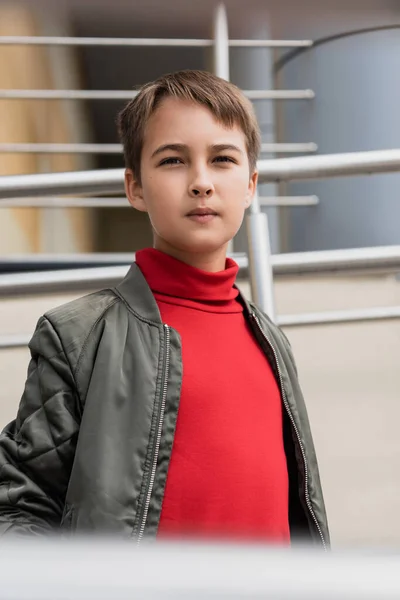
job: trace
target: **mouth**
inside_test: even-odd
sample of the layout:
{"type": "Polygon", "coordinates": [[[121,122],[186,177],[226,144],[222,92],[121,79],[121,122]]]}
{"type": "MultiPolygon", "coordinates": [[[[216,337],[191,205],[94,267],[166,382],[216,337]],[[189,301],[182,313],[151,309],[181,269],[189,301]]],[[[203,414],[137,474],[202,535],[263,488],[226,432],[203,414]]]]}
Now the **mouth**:
{"type": "Polygon", "coordinates": [[[201,224],[207,223],[215,219],[218,215],[218,213],[212,209],[208,208],[196,208],[188,213],[186,216],[191,220],[201,224]]]}
{"type": "Polygon", "coordinates": [[[217,216],[217,212],[210,208],[205,208],[207,207],[202,208],[198,208],[194,209],[187,214],[188,217],[197,216],[217,216]]]}

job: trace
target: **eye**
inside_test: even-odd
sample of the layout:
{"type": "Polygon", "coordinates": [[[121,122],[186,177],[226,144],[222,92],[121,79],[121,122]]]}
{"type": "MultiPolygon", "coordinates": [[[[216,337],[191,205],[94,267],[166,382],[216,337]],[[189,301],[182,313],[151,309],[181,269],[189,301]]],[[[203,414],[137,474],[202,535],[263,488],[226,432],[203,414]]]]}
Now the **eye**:
{"type": "Polygon", "coordinates": [[[171,157],[164,159],[160,162],[160,166],[165,165],[173,165],[182,163],[181,159],[180,159],[176,157],[171,157]]]}
{"type": "Polygon", "coordinates": [[[236,162],[232,157],[226,156],[218,156],[213,160],[216,162],[223,163],[230,162],[236,164],[236,162]]]}

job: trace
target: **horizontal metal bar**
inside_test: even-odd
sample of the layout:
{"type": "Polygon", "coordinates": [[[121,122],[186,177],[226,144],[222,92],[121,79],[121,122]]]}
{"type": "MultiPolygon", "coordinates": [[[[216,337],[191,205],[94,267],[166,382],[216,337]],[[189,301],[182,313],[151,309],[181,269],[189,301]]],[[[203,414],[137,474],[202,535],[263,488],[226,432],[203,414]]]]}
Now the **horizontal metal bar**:
{"type": "MultiPolygon", "coordinates": [[[[278,316],[276,319],[279,326],[284,328],[297,327],[322,326],[366,322],[373,322],[385,320],[392,320],[400,318],[400,306],[389,306],[385,307],[374,307],[370,308],[320,312],[278,316]]],[[[27,346],[31,338],[31,334],[15,334],[13,335],[4,335],[0,336],[0,349],[9,349],[23,347],[27,346]]]]}
{"type": "MultiPolygon", "coordinates": [[[[208,39],[198,39],[158,38],[117,38],[95,37],[55,37],[33,36],[0,36],[0,45],[68,46],[112,46],[121,47],[126,46],[131,47],[156,46],[167,47],[209,47],[214,45],[214,40],[208,39]]],[[[241,39],[231,39],[228,44],[232,47],[261,47],[282,48],[311,47],[314,43],[310,40],[263,40],[241,39]]]]}
{"type": "MultiPolygon", "coordinates": [[[[129,265],[134,261],[135,253],[99,253],[89,253],[45,254],[13,254],[0,257],[0,275],[23,273],[37,271],[72,270],[97,267],[129,265]]],[[[233,253],[234,261],[238,256],[240,261],[239,253],[233,253]]]]}
{"type": "Polygon", "coordinates": [[[243,90],[244,95],[251,100],[294,100],[311,99],[315,98],[315,92],[309,89],[304,90],[243,90]]]}
{"type": "Polygon", "coordinates": [[[320,325],[332,325],[365,322],[373,322],[383,320],[400,319],[400,306],[389,306],[387,307],[377,307],[361,309],[342,310],[336,311],[308,313],[293,315],[286,315],[278,316],[277,323],[282,327],[300,327],[320,325]]]}
{"type": "MultiPolygon", "coordinates": [[[[116,208],[129,208],[129,203],[127,199],[118,197],[112,198],[97,197],[83,198],[57,197],[48,197],[44,198],[16,198],[8,200],[0,200],[0,208],[20,208],[22,207],[46,209],[51,208],[116,208]]],[[[317,196],[295,196],[281,197],[260,197],[259,201],[262,206],[290,207],[299,206],[308,206],[317,205],[319,201],[317,196]]]]}
{"type": "Polygon", "coordinates": [[[240,40],[231,39],[229,42],[229,47],[245,47],[250,48],[255,47],[278,48],[282,48],[313,47],[313,40],[252,40],[248,39],[240,40]]]}
{"type": "MultiPolygon", "coordinates": [[[[271,259],[274,275],[278,277],[319,274],[329,275],[334,274],[343,275],[356,273],[377,272],[400,272],[400,245],[390,246],[370,247],[362,248],[291,253],[273,254],[271,259]]],[[[232,254],[232,258],[236,261],[241,269],[248,269],[248,260],[246,254],[232,254]]]]}
{"type": "MultiPolygon", "coordinates": [[[[310,206],[314,206],[319,204],[319,198],[316,196],[278,196],[276,197],[259,197],[259,203],[261,206],[274,207],[295,207],[310,206]]],[[[0,203],[0,209],[2,204],[0,203]]]]}
{"type": "Polygon", "coordinates": [[[23,89],[12,89],[6,90],[0,90],[0,99],[17,100],[78,100],[129,100],[137,96],[138,92],[133,90],[69,90],[65,89],[61,90],[41,89],[43,90],[23,89]]]}
{"type": "Polygon", "coordinates": [[[0,36],[0,45],[19,45],[42,46],[92,46],[139,47],[147,46],[154,47],[208,47],[213,45],[213,40],[209,39],[201,39],[159,38],[121,38],[91,37],[56,37],[34,36],[0,36]]]}
{"type": "Polygon", "coordinates": [[[317,144],[313,143],[262,143],[261,146],[261,152],[270,153],[310,153],[317,152],[318,148],[317,144]]]}
{"type": "Polygon", "coordinates": [[[0,153],[21,153],[44,154],[122,154],[122,145],[118,144],[87,144],[81,143],[77,144],[45,143],[0,143],[0,153]]]}
{"type": "Polygon", "coordinates": [[[32,336],[32,332],[31,334],[20,334],[0,335],[0,350],[12,349],[16,348],[27,347],[29,343],[32,336]]]}
{"type": "MultiPolygon", "coordinates": [[[[60,291],[85,290],[99,289],[103,287],[110,287],[114,286],[123,279],[127,272],[131,263],[135,260],[135,254],[130,254],[129,264],[114,266],[91,267],[76,269],[60,270],[6,274],[0,275],[0,297],[27,294],[47,293],[60,291]]],[[[248,263],[246,255],[240,253],[230,255],[242,270],[248,263]]],[[[68,260],[66,255],[63,256],[68,260]]]]}
{"type": "Polygon", "coordinates": [[[53,173],[45,174],[0,176],[0,198],[22,198],[30,196],[44,196],[90,194],[113,193],[120,193],[124,191],[124,169],[109,169],[105,170],[97,170],[53,173]]]}
{"type": "Polygon", "coordinates": [[[341,274],[368,271],[400,271],[400,246],[389,246],[323,251],[295,253],[275,254],[271,257],[275,276],[289,276],[319,274],[331,274],[336,273],[341,274]]]}
{"type": "MultiPolygon", "coordinates": [[[[2,89],[0,92],[0,99],[14,100],[18,99],[35,100],[129,100],[137,96],[138,91],[130,90],[53,90],[43,89],[39,90],[27,89],[2,89]]],[[[310,99],[315,97],[315,93],[311,90],[246,90],[243,92],[250,100],[285,100],[310,99]]]]}
{"type": "MultiPolygon", "coordinates": [[[[72,144],[50,143],[0,143],[0,153],[14,153],[51,154],[121,154],[123,149],[121,144],[96,144],[84,143],[72,144]]],[[[261,145],[261,151],[269,153],[292,153],[315,152],[317,149],[317,145],[313,143],[296,144],[296,143],[266,143],[261,145]]]]}
{"type": "MultiPolygon", "coordinates": [[[[64,269],[67,264],[70,269],[81,268],[85,266],[90,267],[97,267],[109,265],[129,265],[135,260],[135,253],[120,253],[116,252],[108,253],[96,253],[69,253],[55,254],[43,253],[15,254],[0,256],[0,272],[7,271],[11,273],[22,271],[36,271],[64,269]]],[[[230,256],[235,260],[239,253],[234,253],[230,256]]],[[[246,254],[240,253],[241,257],[246,254]]]]}
{"type": "MultiPolygon", "coordinates": [[[[400,245],[398,246],[390,246],[350,249],[295,253],[275,254],[271,257],[275,276],[287,276],[320,274],[347,273],[382,270],[387,271],[395,271],[400,270],[400,245]]],[[[85,263],[102,264],[106,263],[121,264],[130,264],[134,259],[134,253],[83,253],[77,254],[17,254],[0,257],[0,265],[9,265],[22,262],[38,264],[51,262],[55,264],[72,263],[80,264],[85,263]]],[[[233,253],[229,255],[238,263],[241,269],[247,268],[248,264],[246,253],[233,253]]]]}
{"type": "Polygon", "coordinates": [[[29,273],[24,273],[0,275],[0,296],[8,295],[12,295],[47,293],[58,291],[66,291],[96,289],[103,287],[113,286],[123,279],[129,268],[128,264],[122,266],[100,267],[65,270],[48,271],[29,273]]]}
{"type": "MultiPolygon", "coordinates": [[[[283,181],[312,179],[378,173],[388,173],[400,171],[400,150],[381,150],[381,151],[302,157],[261,160],[257,163],[260,183],[283,181]]],[[[0,176],[0,199],[33,196],[42,196],[92,194],[123,192],[124,169],[101,170],[10,176],[0,176]]]]}
{"type": "MultiPolygon", "coordinates": [[[[48,271],[68,268],[71,269],[97,267],[112,266],[131,265],[135,258],[135,253],[121,253],[113,252],[111,253],[86,253],[46,254],[17,254],[0,257],[0,273],[6,271],[10,273],[14,273],[24,271],[48,271]]],[[[230,253],[229,256],[238,264],[239,268],[243,270],[247,267],[247,257],[245,253],[230,253]]]]}
{"type": "MultiPolygon", "coordinates": [[[[400,271],[400,246],[384,247],[300,253],[278,254],[272,255],[271,260],[274,276],[292,276],[317,274],[348,273],[371,271],[400,271]]],[[[6,295],[18,295],[24,293],[42,293],[64,291],[73,287],[77,289],[93,289],[93,287],[106,287],[114,285],[123,277],[127,270],[128,264],[134,260],[134,254],[126,256],[127,264],[123,266],[97,267],[29,273],[0,275],[0,297],[6,295]]],[[[50,259],[62,267],[63,262],[99,263],[103,264],[107,262],[104,254],[82,254],[80,255],[54,255],[50,259]]],[[[248,260],[246,255],[241,253],[229,255],[237,262],[241,270],[248,268],[248,260]]],[[[38,263],[41,259],[44,263],[49,260],[49,255],[33,255],[30,261],[38,263]]],[[[4,257],[0,262],[7,266],[7,261],[22,259],[16,254],[15,259],[4,257]]],[[[110,254],[109,262],[115,261],[115,256],[110,254]]],[[[122,256],[117,255],[119,260],[122,256]]]]}
{"type": "Polygon", "coordinates": [[[387,173],[400,171],[400,149],[386,150],[313,156],[309,157],[284,158],[272,160],[262,160],[258,161],[259,179],[260,183],[289,181],[294,180],[306,180],[359,175],[367,175],[377,173],[387,173]]]}
{"type": "Polygon", "coordinates": [[[3,208],[19,208],[23,207],[28,208],[53,209],[78,208],[127,208],[130,206],[127,198],[117,197],[113,198],[95,197],[83,198],[61,197],[54,197],[36,198],[15,198],[8,200],[0,200],[0,210],[3,208]]]}
{"type": "MultiPolygon", "coordinates": [[[[50,262],[61,265],[65,262],[78,264],[85,263],[102,263],[129,264],[136,259],[134,251],[129,253],[109,252],[107,253],[97,252],[91,253],[62,253],[58,254],[52,253],[41,253],[15,254],[0,256],[0,265],[7,264],[11,264],[23,262],[37,264],[50,262]]],[[[246,257],[245,253],[233,253],[229,255],[235,260],[239,257],[246,257]]]]}

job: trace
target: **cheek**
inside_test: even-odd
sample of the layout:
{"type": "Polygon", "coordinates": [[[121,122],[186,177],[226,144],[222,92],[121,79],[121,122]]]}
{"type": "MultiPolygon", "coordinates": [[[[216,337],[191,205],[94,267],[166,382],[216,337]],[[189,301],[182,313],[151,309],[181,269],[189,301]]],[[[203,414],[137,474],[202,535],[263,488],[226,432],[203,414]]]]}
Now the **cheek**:
{"type": "Polygon", "coordinates": [[[225,187],[226,189],[235,190],[236,195],[247,191],[249,183],[249,175],[247,169],[240,169],[236,170],[234,169],[224,174],[224,175],[219,182],[221,186],[225,187]]]}
{"type": "Polygon", "coordinates": [[[175,197],[180,195],[185,184],[184,175],[182,171],[172,169],[169,171],[158,171],[156,170],[149,175],[143,184],[143,189],[145,196],[153,198],[167,198],[172,201],[175,197]]]}
{"type": "Polygon", "coordinates": [[[249,191],[249,180],[247,175],[236,176],[231,178],[227,183],[224,194],[225,198],[232,204],[239,209],[245,206],[249,191]]]}

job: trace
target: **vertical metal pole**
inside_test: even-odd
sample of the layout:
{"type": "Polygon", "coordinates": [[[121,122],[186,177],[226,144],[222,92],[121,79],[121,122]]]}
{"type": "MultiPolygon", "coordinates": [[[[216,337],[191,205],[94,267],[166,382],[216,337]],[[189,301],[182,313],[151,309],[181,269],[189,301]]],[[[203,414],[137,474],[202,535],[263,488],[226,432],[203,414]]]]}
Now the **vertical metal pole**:
{"type": "Polygon", "coordinates": [[[253,301],[267,314],[272,321],[276,321],[275,302],[273,288],[273,273],[271,261],[271,250],[267,215],[261,212],[257,192],[256,193],[249,214],[246,218],[248,246],[248,250],[250,281],[253,301]]]}
{"type": "MultiPolygon", "coordinates": [[[[226,11],[225,6],[222,2],[217,5],[214,15],[214,74],[228,81],[230,80],[229,57],[229,40],[227,14],[226,11]]],[[[228,253],[232,253],[234,249],[233,239],[228,243],[228,253]]]]}
{"type": "MultiPolygon", "coordinates": [[[[246,218],[247,248],[249,263],[249,273],[252,296],[254,302],[275,322],[276,317],[273,280],[273,272],[271,262],[271,247],[270,228],[267,214],[261,211],[258,198],[258,191],[256,193],[246,218]]],[[[268,89],[272,87],[272,64],[270,51],[261,49],[246,49],[246,55],[242,55],[239,65],[235,64],[235,67],[240,67],[239,75],[243,86],[250,90],[255,85],[260,88],[268,89]]],[[[266,129],[264,133],[264,141],[273,142],[274,138],[273,134],[274,114],[270,103],[258,103],[255,107],[258,119],[266,129]]],[[[263,20],[256,27],[253,32],[256,39],[269,39],[269,28],[263,20]]],[[[273,187],[262,185],[264,195],[273,194],[273,187]]]]}
{"type": "Polygon", "coordinates": [[[223,3],[219,3],[216,8],[214,15],[214,72],[217,76],[229,81],[230,77],[229,64],[229,43],[228,26],[226,10],[223,3]]]}

